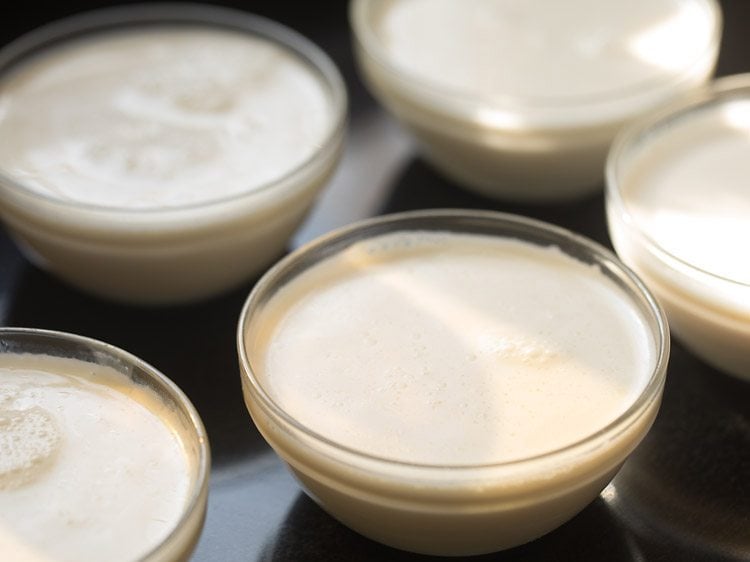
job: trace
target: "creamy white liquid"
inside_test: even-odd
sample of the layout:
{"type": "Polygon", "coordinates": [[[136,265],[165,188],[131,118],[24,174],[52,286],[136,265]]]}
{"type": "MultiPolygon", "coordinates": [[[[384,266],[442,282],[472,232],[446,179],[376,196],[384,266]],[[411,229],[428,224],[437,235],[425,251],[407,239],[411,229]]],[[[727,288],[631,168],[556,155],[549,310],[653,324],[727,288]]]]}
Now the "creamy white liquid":
{"type": "Polygon", "coordinates": [[[702,85],[712,73],[718,52],[722,13],[713,0],[464,0],[353,0],[352,21],[358,41],[356,52],[366,80],[379,100],[412,131],[429,161],[458,184],[493,198],[528,201],[554,201],[574,198],[597,190],[601,185],[607,150],[618,130],[629,121],[702,85]]]}
{"type": "Polygon", "coordinates": [[[578,0],[553,1],[541,0],[384,0],[379,7],[379,17],[373,27],[392,62],[414,76],[453,90],[488,99],[517,96],[544,101],[590,96],[626,94],[629,88],[649,86],[648,82],[682,74],[707,50],[713,30],[711,20],[706,17],[705,4],[680,0],[628,0],[624,1],[578,0]]]}
{"type": "Polygon", "coordinates": [[[694,352],[713,365],[741,377],[750,378],[750,264],[748,249],[750,238],[750,101],[745,94],[693,110],[671,119],[668,126],[656,127],[641,139],[631,158],[622,158],[619,164],[620,203],[610,198],[607,206],[610,232],[618,254],[641,275],[665,307],[674,333],[694,352]]]}
{"type": "Polygon", "coordinates": [[[669,133],[658,138],[630,172],[625,175],[622,191],[625,206],[640,230],[664,250],[695,267],[718,276],[750,285],[750,262],[748,245],[750,241],[750,100],[742,99],[696,114],[669,133]]]}
{"type": "Polygon", "coordinates": [[[342,445],[382,457],[420,463],[451,464],[495,463],[528,457],[570,445],[606,426],[629,407],[643,388],[654,367],[654,344],[643,320],[626,295],[594,267],[583,264],[552,248],[542,248],[515,240],[469,235],[424,232],[391,234],[361,242],[311,268],[282,288],[263,311],[261,335],[248,342],[256,373],[273,399],[300,424],[342,445]]]}
{"type": "Polygon", "coordinates": [[[156,396],[111,369],[76,360],[0,353],[0,558],[13,562],[90,561],[135,561],[156,546],[174,529],[186,506],[192,467],[176,429],[168,425],[169,413],[156,396]]]}
{"type": "Polygon", "coordinates": [[[224,198],[256,188],[280,178],[304,162],[319,148],[332,127],[333,113],[330,95],[319,76],[298,57],[276,43],[249,34],[208,27],[165,27],[114,32],[60,45],[25,63],[0,81],[0,136],[13,141],[0,143],[0,170],[29,188],[52,197],[103,206],[133,208],[157,208],[188,205],[224,198]]]}

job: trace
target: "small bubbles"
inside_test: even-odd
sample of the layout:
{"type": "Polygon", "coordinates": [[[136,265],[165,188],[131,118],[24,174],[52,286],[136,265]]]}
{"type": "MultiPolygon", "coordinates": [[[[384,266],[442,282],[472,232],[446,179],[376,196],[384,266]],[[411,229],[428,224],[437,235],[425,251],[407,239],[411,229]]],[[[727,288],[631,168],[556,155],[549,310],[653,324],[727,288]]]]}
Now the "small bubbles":
{"type": "Polygon", "coordinates": [[[38,478],[51,464],[60,446],[62,440],[56,423],[50,413],[40,407],[33,407],[25,410],[0,410],[0,489],[16,489],[38,478]]]}
{"type": "Polygon", "coordinates": [[[500,338],[495,342],[493,351],[495,356],[499,359],[514,361],[529,365],[535,365],[539,366],[547,363],[556,357],[556,352],[543,344],[529,338],[521,336],[522,337],[510,337],[500,338]]]}

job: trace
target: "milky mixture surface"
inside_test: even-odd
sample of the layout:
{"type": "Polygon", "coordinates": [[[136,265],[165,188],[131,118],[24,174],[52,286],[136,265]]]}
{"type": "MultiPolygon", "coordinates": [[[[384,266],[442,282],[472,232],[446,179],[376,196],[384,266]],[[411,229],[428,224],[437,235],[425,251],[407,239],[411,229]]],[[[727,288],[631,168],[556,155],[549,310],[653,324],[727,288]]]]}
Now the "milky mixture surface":
{"type": "MultiPolygon", "coordinates": [[[[663,249],[693,266],[718,276],[750,285],[750,263],[748,245],[750,241],[750,99],[740,99],[707,109],[682,120],[669,130],[658,136],[652,136],[647,149],[623,175],[621,193],[626,207],[638,228],[663,249]]],[[[745,294],[745,304],[750,305],[745,294]]]]}
{"type": "Polygon", "coordinates": [[[449,89],[485,98],[520,96],[546,100],[602,95],[624,95],[630,87],[648,87],[648,81],[670,79],[686,72],[708,49],[713,25],[702,3],[677,0],[629,0],[625,1],[577,0],[554,1],[540,0],[384,0],[376,6],[375,32],[389,59],[397,66],[415,76],[449,89]]]}
{"type": "Polygon", "coordinates": [[[297,421],[323,436],[354,449],[389,458],[418,463],[455,464],[493,463],[529,457],[571,444],[606,426],[627,409],[644,387],[655,365],[655,345],[642,317],[621,290],[595,267],[583,264],[554,248],[543,248],[515,240],[482,236],[424,232],[390,234],[361,242],[321,262],[280,289],[260,315],[259,333],[247,342],[254,369],[270,396],[297,421]]]}
{"type": "Polygon", "coordinates": [[[0,80],[0,136],[13,141],[0,144],[0,170],[34,191],[57,198],[108,207],[155,208],[190,205],[223,198],[252,190],[278,179],[304,162],[322,145],[333,123],[332,100],[320,77],[296,55],[275,43],[252,35],[220,29],[193,27],[165,27],[109,33],[60,45],[28,61],[0,80]]]}
{"type": "Polygon", "coordinates": [[[190,484],[191,462],[177,433],[168,420],[166,408],[151,392],[137,386],[111,369],[70,359],[0,353],[0,553],[3,560],[31,562],[70,561],[129,561],[139,559],[172,531],[185,508],[190,484]]]}

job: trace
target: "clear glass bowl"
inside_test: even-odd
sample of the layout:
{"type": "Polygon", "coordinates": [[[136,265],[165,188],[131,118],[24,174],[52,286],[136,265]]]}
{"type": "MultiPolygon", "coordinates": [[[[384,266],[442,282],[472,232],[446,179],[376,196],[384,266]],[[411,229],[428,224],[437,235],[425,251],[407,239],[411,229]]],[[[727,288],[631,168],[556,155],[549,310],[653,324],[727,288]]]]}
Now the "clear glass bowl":
{"type": "Polygon", "coordinates": [[[0,327],[0,354],[31,354],[73,359],[113,369],[136,386],[152,391],[166,407],[159,415],[169,415],[168,424],[177,431],[183,446],[190,459],[190,481],[187,498],[182,515],[176,525],[167,536],[137,562],[175,562],[188,560],[200,536],[206,512],[211,458],[208,438],[203,424],[197,412],[185,394],[169,379],[153,367],[136,357],[114,346],[92,339],[68,333],[29,328],[0,327]]]}
{"type": "Polygon", "coordinates": [[[538,221],[494,212],[435,210],[386,216],[354,224],[322,237],[287,256],[264,275],[249,296],[240,316],[237,340],[245,402],[256,425],[272,447],[287,464],[311,497],[341,522],[372,539],[406,550],[439,555],[467,555],[495,551],[530,541],[565,522],[597,496],[650,428],[660,403],[669,353],[669,332],[663,313],[642,282],[608,251],[583,237],[538,221]],[[280,288],[326,258],[357,242],[386,233],[416,230],[482,234],[517,239],[544,247],[554,246],[582,263],[594,265],[625,293],[653,336],[655,364],[642,391],[622,415],[606,427],[595,430],[583,440],[551,452],[523,460],[485,465],[437,465],[400,462],[369,454],[365,446],[358,450],[339,444],[299,423],[271,396],[257,370],[258,358],[253,355],[253,343],[266,327],[263,321],[264,309],[280,288]]]}
{"type": "MultiPolygon", "coordinates": [[[[588,194],[601,187],[607,152],[613,138],[623,125],[663,103],[704,83],[712,73],[717,59],[722,29],[722,16],[719,4],[714,0],[685,0],[685,4],[701,11],[702,15],[691,21],[705,22],[707,43],[697,48],[695,60],[685,66],[622,88],[611,88],[598,93],[562,96],[522,96],[509,92],[494,92],[493,96],[473,94],[424,77],[394,60],[374,28],[378,13],[393,3],[379,0],[353,0],[349,7],[355,52],[361,73],[374,95],[416,138],[424,155],[437,169],[464,187],[493,198],[535,202],[566,200],[588,194]]],[[[526,3],[542,15],[550,9],[550,4],[542,0],[526,3]]],[[[452,41],[451,29],[445,29],[445,43],[452,41]]],[[[626,47],[616,44],[607,48],[621,49],[626,47]]],[[[581,39],[580,34],[571,34],[572,38],[581,39]]],[[[501,69],[505,61],[496,60],[501,69]]],[[[653,45],[658,50],[666,45],[653,45]]],[[[676,25],[685,25],[681,19],[676,25]]]]}
{"type": "Polygon", "coordinates": [[[167,304],[205,298],[238,285],[256,275],[282,254],[289,240],[333,172],[340,156],[345,130],[347,98],[343,80],[331,59],[310,41],[290,29],[264,18],[213,5],[177,4],[146,4],[103,9],[70,17],[22,36],[0,50],[0,92],[4,75],[38,55],[71,41],[116,31],[164,25],[227,29],[259,37],[280,45],[308,66],[320,79],[329,96],[332,117],[324,139],[308,159],[269,183],[240,194],[201,203],[161,208],[131,209],[83,204],[38,193],[28,187],[9,170],[0,169],[0,215],[25,254],[37,264],[79,288],[115,300],[147,304],[167,304]]]}
{"type": "MultiPolygon", "coordinates": [[[[624,192],[627,184],[626,179],[646,155],[650,160],[667,141],[690,134],[691,121],[737,101],[750,101],[750,74],[722,78],[682,103],[673,105],[645,118],[622,133],[614,143],[607,163],[606,211],[609,231],[618,256],[641,276],[666,310],[673,333],[691,350],[708,363],[724,371],[750,380],[750,284],[706,270],[665,248],[649,233],[648,226],[640,224],[631,202],[624,192]]],[[[737,260],[746,259],[747,240],[734,240],[737,260]]],[[[706,203],[716,196],[717,189],[710,183],[705,186],[706,203]]]]}

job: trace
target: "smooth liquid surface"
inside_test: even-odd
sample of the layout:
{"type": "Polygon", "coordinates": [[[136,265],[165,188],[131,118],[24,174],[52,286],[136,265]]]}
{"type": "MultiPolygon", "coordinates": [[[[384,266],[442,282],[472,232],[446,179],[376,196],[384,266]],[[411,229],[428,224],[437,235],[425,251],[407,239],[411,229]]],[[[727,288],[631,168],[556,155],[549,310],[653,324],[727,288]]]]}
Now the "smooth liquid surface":
{"type": "Polygon", "coordinates": [[[186,26],[114,32],[61,45],[21,65],[0,81],[0,135],[14,141],[0,144],[0,169],[24,186],[55,198],[102,206],[129,208],[159,208],[197,204],[253,190],[280,178],[304,162],[320,146],[332,125],[333,111],[330,96],[320,77],[303,61],[283,47],[259,37],[227,30],[186,26]]]}
{"type": "Polygon", "coordinates": [[[596,0],[568,0],[564,2],[491,0],[471,0],[464,2],[449,0],[387,0],[379,5],[374,28],[383,47],[394,63],[415,76],[453,90],[490,100],[507,96],[519,96],[539,101],[603,95],[617,96],[634,87],[646,87],[650,81],[675,77],[687,71],[707,50],[711,40],[712,24],[703,4],[676,0],[647,0],[603,2],[596,0]]]}
{"type": "Polygon", "coordinates": [[[677,124],[673,129],[654,139],[646,152],[623,177],[622,195],[625,206],[640,230],[664,250],[692,266],[723,278],[750,285],[750,261],[747,257],[750,236],[750,100],[739,99],[701,112],[677,124]]]}
{"type": "Polygon", "coordinates": [[[172,531],[185,509],[190,482],[191,462],[174,428],[169,425],[167,408],[149,391],[138,387],[111,369],[76,360],[30,355],[0,354],[0,553],[3,560],[31,562],[71,561],[79,562],[107,560],[129,562],[139,559],[156,546],[172,531]]]}
{"type": "Polygon", "coordinates": [[[377,456],[409,462],[456,465],[504,462],[529,457],[567,446],[608,425],[637,398],[654,366],[654,345],[643,320],[623,292],[597,270],[550,248],[542,248],[518,241],[479,236],[438,233],[396,233],[361,242],[311,268],[280,290],[262,312],[263,331],[247,347],[258,360],[254,370],[272,399],[301,424],[342,445],[377,456]]]}

